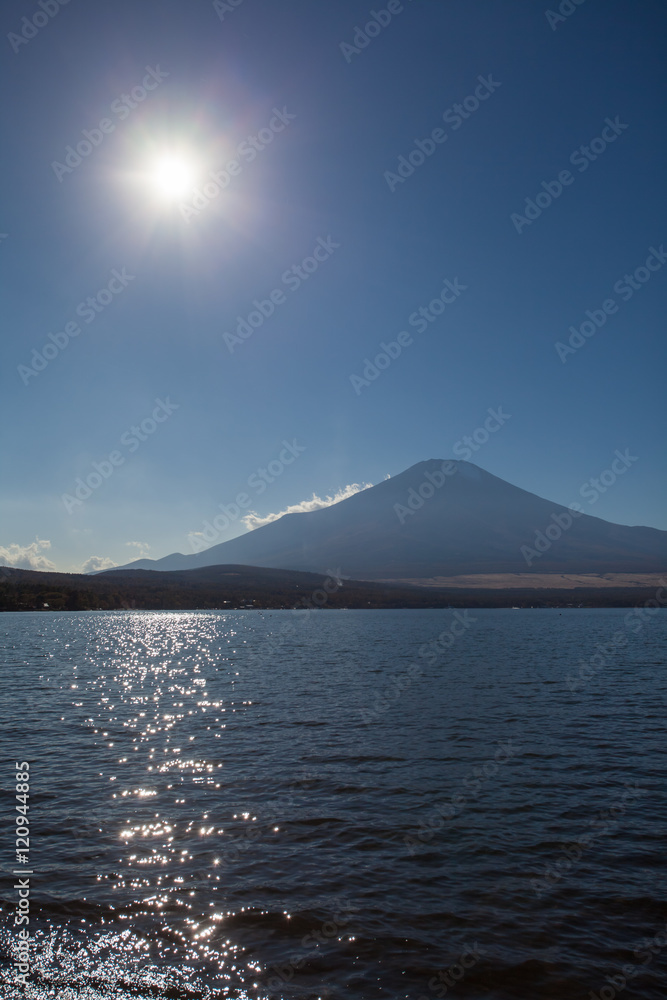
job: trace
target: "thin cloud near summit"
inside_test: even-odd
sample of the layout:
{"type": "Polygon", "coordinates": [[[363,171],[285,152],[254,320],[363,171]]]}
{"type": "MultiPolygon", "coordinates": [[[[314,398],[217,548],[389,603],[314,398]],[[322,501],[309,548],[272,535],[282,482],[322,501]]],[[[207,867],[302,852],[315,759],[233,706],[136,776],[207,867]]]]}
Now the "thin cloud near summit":
{"type": "Polygon", "coordinates": [[[253,530],[277,520],[287,514],[307,512],[321,509],[330,506],[348,498],[361,491],[372,487],[372,483],[365,483],[361,484],[353,483],[339,489],[334,496],[329,496],[322,498],[313,493],[311,498],[289,506],[277,513],[270,513],[264,516],[251,511],[241,519],[247,530],[253,530]]]}

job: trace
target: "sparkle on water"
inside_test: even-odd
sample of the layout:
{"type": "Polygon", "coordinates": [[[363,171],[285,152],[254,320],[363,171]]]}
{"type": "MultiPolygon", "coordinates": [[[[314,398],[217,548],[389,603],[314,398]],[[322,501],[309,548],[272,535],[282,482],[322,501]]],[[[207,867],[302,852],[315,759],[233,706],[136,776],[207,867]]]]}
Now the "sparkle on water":
{"type": "MultiPolygon", "coordinates": [[[[611,946],[649,933],[653,920],[651,894],[657,859],[647,818],[665,810],[651,796],[662,737],[664,612],[649,621],[623,652],[573,696],[564,681],[586,650],[623,628],[623,611],[604,612],[473,612],[474,627],[431,666],[417,651],[448,630],[453,612],[104,613],[4,615],[9,683],[2,685],[2,716],[17,723],[0,735],[12,760],[20,733],[23,759],[30,759],[35,839],[30,854],[36,873],[31,919],[34,984],[13,993],[11,968],[0,969],[3,998],[113,1000],[135,997],[317,997],[346,990],[352,999],[428,995],[428,980],[478,938],[493,958],[467,974],[466,988],[474,991],[475,975],[505,982],[489,999],[548,995],[556,963],[563,996],[598,988],[611,946]],[[562,893],[537,901],[525,886],[558,857],[559,844],[586,831],[588,819],[614,804],[625,780],[641,782],[646,796],[630,806],[616,835],[590,849],[562,893]],[[471,768],[492,761],[497,740],[517,739],[521,751],[473,796],[461,783],[471,768]],[[413,857],[405,845],[434,814],[434,805],[462,790],[469,801],[461,818],[438,820],[413,857]],[[406,686],[401,680],[416,660],[424,672],[406,686]],[[613,866],[620,851],[628,860],[622,875],[613,866]],[[627,892],[639,902],[627,916],[627,892]],[[555,935],[567,960],[552,949],[555,935]]],[[[13,951],[12,908],[4,907],[0,944],[13,951]]],[[[648,972],[642,982],[645,997],[657,996],[648,972]]]]}

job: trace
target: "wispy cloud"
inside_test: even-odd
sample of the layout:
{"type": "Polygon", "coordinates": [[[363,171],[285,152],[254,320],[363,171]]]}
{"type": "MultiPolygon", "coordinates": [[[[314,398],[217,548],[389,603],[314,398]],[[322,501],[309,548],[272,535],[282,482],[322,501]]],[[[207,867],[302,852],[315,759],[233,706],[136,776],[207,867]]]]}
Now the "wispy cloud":
{"type": "Polygon", "coordinates": [[[136,541],[129,541],[125,543],[126,546],[133,547],[137,549],[136,556],[138,558],[147,558],[150,550],[150,545],[147,543],[136,541]]]}
{"type": "Polygon", "coordinates": [[[90,573],[113,568],[119,565],[109,558],[98,556],[91,556],[81,567],[80,572],[84,573],[90,573]]]}
{"type": "Polygon", "coordinates": [[[55,570],[55,564],[42,555],[42,551],[50,549],[51,541],[36,538],[34,542],[27,546],[22,546],[14,542],[8,546],[0,546],[0,565],[16,568],[36,570],[55,570]]]}
{"type": "Polygon", "coordinates": [[[315,511],[335,504],[363,490],[370,488],[373,484],[368,483],[356,484],[347,485],[338,490],[334,496],[319,497],[314,492],[311,498],[289,506],[282,511],[261,516],[254,512],[250,512],[241,519],[244,524],[250,531],[277,520],[287,514],[315,511]]]}

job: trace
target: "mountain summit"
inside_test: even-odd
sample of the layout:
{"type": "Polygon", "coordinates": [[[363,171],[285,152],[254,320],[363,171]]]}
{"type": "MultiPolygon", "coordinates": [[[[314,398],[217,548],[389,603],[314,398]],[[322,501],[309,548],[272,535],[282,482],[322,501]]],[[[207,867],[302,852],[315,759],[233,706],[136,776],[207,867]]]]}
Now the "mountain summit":
{"type": "Polygon", "coordinates": [[[353,579],[410,579],[452,576],[460,574],[662,572],[667,566],[667,532],[651,528],[621,526],[554,503],[512,485],[466,461],[428,460],[331,506],[310,512],[288,514],[260,528],[192,555],[176,553],[157,560],[142,559],[128,565],[133,569],[177,570],[224,564],[237,564],[323,573],[335,568],[353,579]]]}

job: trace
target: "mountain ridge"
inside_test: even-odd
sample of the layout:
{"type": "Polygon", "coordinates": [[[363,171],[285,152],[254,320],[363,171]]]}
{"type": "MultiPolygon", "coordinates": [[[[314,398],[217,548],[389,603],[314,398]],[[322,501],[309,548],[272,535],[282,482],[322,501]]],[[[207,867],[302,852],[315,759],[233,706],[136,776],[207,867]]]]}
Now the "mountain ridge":
{"type": "Polygon", "coordinates": [[[174,553],[157,560],[142,559],[115,569],[181,570],[231,563],[322,573],[337,568],[357,579],[414,579],[480,573],[552,572],[556,573],[661,572],[667,567],[667,532],[645,526],[621,526],[586,513],[550,501],[515,486],[472,463],[451,459],[431,459],[416,463],[403,472],[329,506],[313,511],[287,514],[252,531],[193,554],[174,553]]]}

